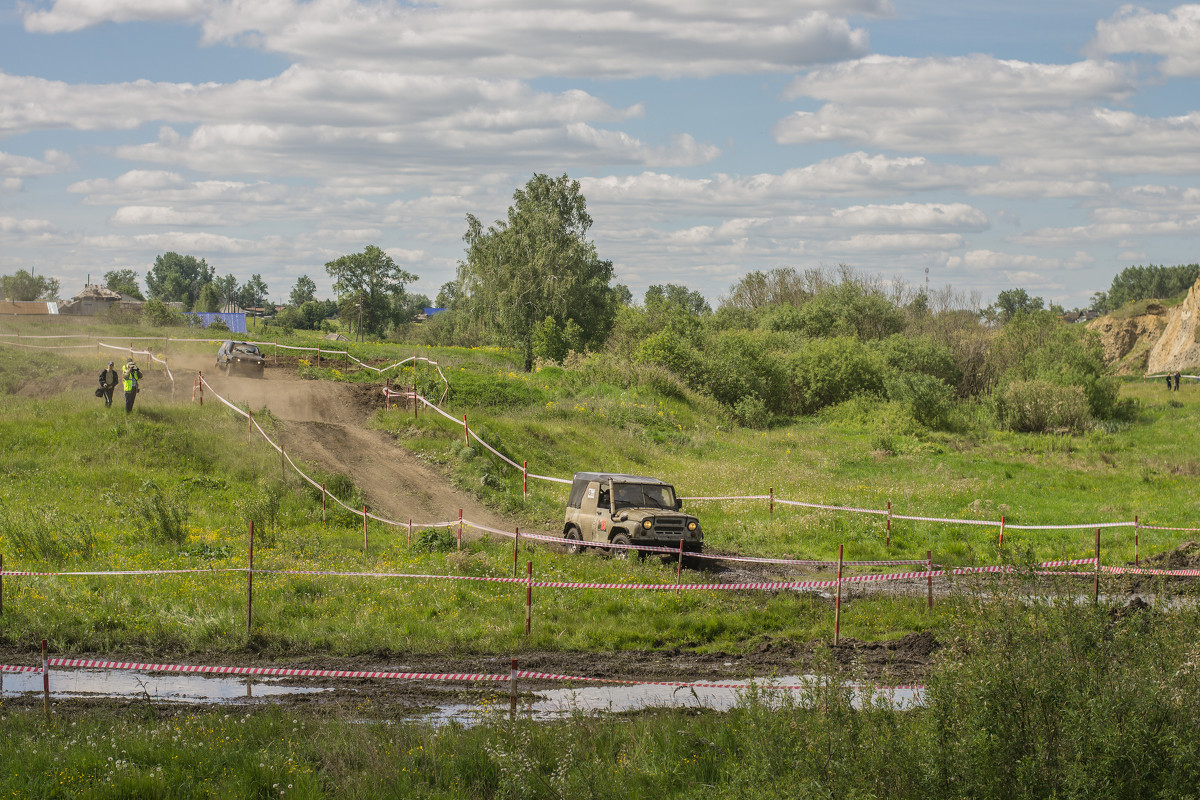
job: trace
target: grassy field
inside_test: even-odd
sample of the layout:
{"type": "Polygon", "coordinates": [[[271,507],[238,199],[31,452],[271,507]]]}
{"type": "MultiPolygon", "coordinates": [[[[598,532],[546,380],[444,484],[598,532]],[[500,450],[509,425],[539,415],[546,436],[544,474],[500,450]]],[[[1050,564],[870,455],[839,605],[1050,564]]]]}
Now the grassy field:
{"type": "MultiPolygon", "coordinates": [[[[363,707],[352,721],[315,712],[179,710],[140,704],[97,711],[61,705],[48,726],[34,710],[0,707],[0,794],[49,797],[358,796],[502,797],[1013,796],[1185,796],[1196,779],[1196,612],[1124,616],[1109,608],[1035,605],[962,593],[927,611],[920,596],[858,598],[842,614],[842,634],[871,641],[931,630],[948,648],[929,670],[930,702],[925,712],[853,711],[845,694],[831,689],[783,711],[755,695],[731,715],[654,712],[619,720],[582,718],[555,725],[509,724],[483,708],[476,728],[388,724],[388,709],[363,707]]],[[[248,522],[256,521],[256,569],[511,575],[512,543],[484,537],[457,551],[451,536],[370,526],[370,547],[363,553],[361,520],[342,511],[321,524],[319,493],[278,480],[278,455],[264,445],[246,448],[244,422],[218,404],[140,401],[135,415],[112,415],[81,390],[58,392],[100,356],[0,348],[0,548],[6,570],[206,569],[203,575],[5,579],[0,644],[8,657],[28,664],[43,636],[57,653],[217,660],[391,657],[408,653],[467,655],[644,650],[744,653],[774,642],[828,642],[834,621],[827,601],[793,593],[537,591],[532,636],[524,637],[524,588],[503,584],[259,575],[252,631],[246,632],[244,571],[248,522]]],[[[982,409],[964,408],[954,433],[932,433],[901,423],[887,405],[855,407],[758,431],[737,428],[717,406],[654,375],[621,376],[559,368],[521,374],[502,350],[421,350],[442,364],[452,386],[447,407],[510,457],[550,476],[595,469],[653,474],[674,482],[682,495],[767,494],[809,502],[892,509],[900,514],[1054,525],[1129,520],[1180,528],[1200,525],[1194,482],[1200,471],[1200,388],[1128,382],[1122,391],[1141,405],[1138,421],[1074,436],[1019,435],[989,431],[982,409]]],[[[1008,532],[999,553],[994,529],[896,522],[886,549],[881,518],[753,503],[687,503],[702,518],[709,550],[832,559],[841,543],[848,559],[933,557],[943,563],[968,565],[1090,555],[1093,531],[1008,532]]],[[[436,417],[380,413],[372,421],[520,523],[552,530],[560,523],[564,489],[535,481],[523,499],[520,475],[461,439],[461,429],[436,417]]],[[[541,547],[522,549],[539,580],[674,583],[674,563],[566,556],[541,547]]],[[[1132,529],[1104,530],[1104,562],[1121,563],[1133,558],[1132,529]]],[[[299,366],[313,380],[379,380],[342,364],[299,366]]],[[[1192,533],[1141,531],[1141,556],[1171,550],[1192,533]]],[[[385,344],[349,345],[354,353],[377,364],[411,355],[411,348],[385,344]]],[[[348,477],[313,473],[353,506],[362,499],[348,477]]],[[[167,358],[213,349],[171,342],[167,358]]],[[[433,385],[428,369],[393,379],[433,385]]],[[[279,422],[255,410],[268,432],[279,422]]]]}

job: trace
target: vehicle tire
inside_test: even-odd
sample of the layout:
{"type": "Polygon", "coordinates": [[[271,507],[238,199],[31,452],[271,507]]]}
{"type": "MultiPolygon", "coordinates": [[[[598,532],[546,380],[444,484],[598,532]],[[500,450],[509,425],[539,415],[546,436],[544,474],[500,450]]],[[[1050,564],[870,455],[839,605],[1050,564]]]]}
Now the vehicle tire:
{"type": "MultiPolygon", "coordinates": [[[[611,548],[610,553],[614,559],[627,560],[632,552],[638,552],[625,549],[611,548]]],[[[621,533],[612,536],[611,543],[617,545],[631,545],[631,541],[627,534],[621,533]]]]}
{"type": "Polygon", "coordinates": [[[584,549],[581,543],[582,539],[580,531],[574,526],[570,526],[564,535],[565,544],[567,553],[574,555],[581,553],[584,549]]]}

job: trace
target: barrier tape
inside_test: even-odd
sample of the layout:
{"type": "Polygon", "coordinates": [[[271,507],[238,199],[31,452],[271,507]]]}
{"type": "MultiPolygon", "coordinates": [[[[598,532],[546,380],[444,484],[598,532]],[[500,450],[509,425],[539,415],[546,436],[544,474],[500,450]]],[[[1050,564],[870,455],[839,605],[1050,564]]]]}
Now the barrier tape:
{"type": "Polygon", "coordinates": [[[209,574],[225,572],[246,572],[245,568],[233,567],[229,568],[180,569],[138,570],[86,571],[52,572],[28,571],[15,571],[7,569],[0,571],[0,576],[7,577],[13,576],[40,577],[70,577],[113,576],[159,575],[178,574],[209,574]]]}
{"type": "MultiPolygon", "coordinates": [[[[525,670],[517,670],[504,674],[482,673],[433,673],[368,670],[335,670],[271,667],[250,667],[145,663],[52,657],[46,659],[46,667],[216,675],[282,677],[349,678],[509,683],[512,678],[580,683],[598,683],[631,686],[659,686],[689,688],[744,690],[754,687],[765,690],[809,690],[819,687],[823,681],[818,679],[801,684],[756,683],[753,679],[739,683],[724,683],[640,680],[583,676],[525,670]]],[[[905,691],[924,691],[925,685],[882,685],[849,683],[846,688],[884,692],[905,691]]],[[[0,665],[0,672],[27,673],[42,673],[42,666],[0,665]]]]}
{"type": "Polygon", "coordinates": [[[1176,570],[1132,567],[1100,566],[1102,572],[1117,574],[1164,575],[1182,577],[1193,577],[1200,576],[1200,569],[1182,569],[1176,570]]]}

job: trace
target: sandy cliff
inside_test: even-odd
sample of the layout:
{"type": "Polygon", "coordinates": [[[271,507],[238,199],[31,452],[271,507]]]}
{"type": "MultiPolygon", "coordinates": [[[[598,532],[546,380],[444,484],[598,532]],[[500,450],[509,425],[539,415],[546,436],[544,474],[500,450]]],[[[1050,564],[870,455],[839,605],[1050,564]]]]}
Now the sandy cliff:
{"type": "Polygon", "coordinates": [[[1150,351],[1145,371],[1152,373],[1183,370],[1200,365],[1200,344],[1197,340],[1198,326],[1200,322],[1200,279],[1189,291],[1187,297],[1183,303],[1167,312],[1167,323],[1160,337],[1150,351]]]}

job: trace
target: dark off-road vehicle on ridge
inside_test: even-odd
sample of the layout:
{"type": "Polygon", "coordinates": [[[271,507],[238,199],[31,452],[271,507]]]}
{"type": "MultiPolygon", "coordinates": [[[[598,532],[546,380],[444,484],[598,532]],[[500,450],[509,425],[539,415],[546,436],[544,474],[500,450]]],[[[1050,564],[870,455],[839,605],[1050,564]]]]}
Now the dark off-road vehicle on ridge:
{"type": "MultiPolygon", "coordinates": [[[[699,520],[695,517],[681,513],[682,502],[676,498],[674,487],[656,478],[612,473],[580,472],[575,474],[566,508],[564,535],[569,552],[575,553],[583,549],[582,541],[625,545],[629,544],[678,547],[682,540],[685,552],[701,552],[703,536],[699,520]]],[[[613,549],[614,556],[625,557],[630,551],[622,549],[613,549]]]]}
{"type": "Polygon", "coordinates": [[[216,367],[225,370],[228,375],[233,375],[235,371],[259,377],[264,375],[265,358],[257,346],[246,342],[226,341],[220,346],[216,360],[216,367]]]}

